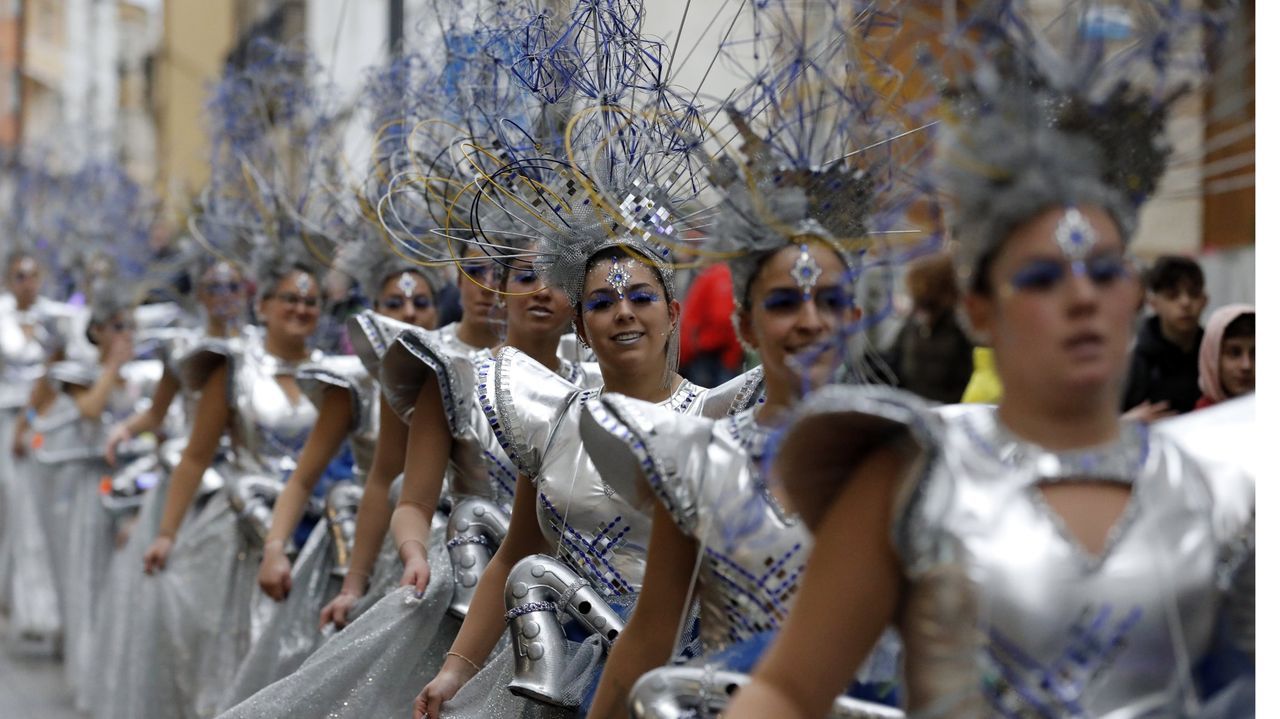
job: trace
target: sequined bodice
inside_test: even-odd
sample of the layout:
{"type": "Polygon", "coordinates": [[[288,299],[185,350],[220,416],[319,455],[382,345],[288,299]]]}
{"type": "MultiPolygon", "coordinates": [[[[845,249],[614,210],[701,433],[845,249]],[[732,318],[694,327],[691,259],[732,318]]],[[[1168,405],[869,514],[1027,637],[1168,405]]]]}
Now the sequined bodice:
{"type": "Polygon", "coordinates": [[[960,699],[961,712],[1007,716],[1104,717],[1136,716],[1140,707],[1163,717],[1179,713],[1192,689],[1190,668],[1207,653],[1220,599],[1214,575],[1226,541],[1214,530],[1212,491],[1198,466],[1181,449],[1135,425],[1126,425],[1120,441],[1096,451],[1057,455],[1020,441],[1001,428],[992,409],[967,411],[940,426],[939,442],[896,521],[895,536],[909,582],[901,622],[910,708],[924,712],[960,699]],[[1130,486],[1129,502],[1100,556],[1087,553],[1041,496],[1040,483],[1091,478],[1130,486]]]}
{"type": "MultiPolygon", "coordinates": [[[[651,526],[650,512],[627,498],[633,496],[604,482],[585,449],[578,430],[585,403],[599,394],[599,389],[581,390],[523,354],[508,348],[478,367],[478,391],[495,434],[520,471],[534,482],[538,492],[536,508],[540,529],[555,554],[608,597],[638,592],[642,581],[651,526]]],[[[677,412],[696,413],[704,408],[706,390],[685,380],[662,405],[677,412]]]]}
{"type": "Polygon", "coordinates": [[[48,463],[104,456],[106,435],[111,427],[147,405],[163,372],[163,366],[160,360],[134,360],[123,365],[119,372],[121,381],[111,390],[101,417],[91,420],[82,418],[73,398],[66,390],[69,385],[86,389],[96,382],[102,371],[99,366],[82,362],[68,361],[55,364],[50,370],[50,379],[63,390],[51,406],[32,425],[33,430],[42,436],[37,458],[48,463]]]}
{"type": "MultiPolygon", "coordinates": [[[[266,352],[260,337],[255,334],[239,345],[242,349],[233,357],[229,387],[232,407],[232,432],[235,462],[243,471],[259,471],[274,476],[286,477],[296,466],[295,460],[317,418],[317,409],[309,398],[300,393],[296,400],[291,399],[277,380],[281,376],[296,376],[301,363],[286,362],[266,352]]],[[[310,359],[314,361],[320,359],[317,351],[310,359]]]]}
{"type": "MultiPolygon", "coordinates": [[[[387,398],[399,415],[408,417],[428,371],[439,384],[446,416],[454,439],[445,489],[447,496],[455,502],[467,496],[485,497],[508,509],[514,498],[518,470],[508,457],[486,415],[478,388],[489,376],[484,364],[493,356],[488,349],[469,349],[455,340],[439,343],[440,332],[413,329],[403,332],[397,339],[384,365],[383,376],[388,385],[387,398]]],[[[600,385],[599,371],[592,365],[562,360],[557,376],[578,387],[591,387],[600,385]]]]}

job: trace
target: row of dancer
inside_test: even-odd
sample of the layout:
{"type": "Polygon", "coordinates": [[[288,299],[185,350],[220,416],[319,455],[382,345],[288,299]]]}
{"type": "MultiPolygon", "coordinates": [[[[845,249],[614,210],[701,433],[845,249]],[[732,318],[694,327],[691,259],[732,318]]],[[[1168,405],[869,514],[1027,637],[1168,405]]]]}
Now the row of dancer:
{"type": "MultiPolygon", "coordinates": [[[[333,239],[334,259],[375,301],[347,325],[358,358],[317,355],[306,345],[320,315],[320,252],[333,208],[275,185],[255,147],[237,146],[228,186],[210,194],[200,235],[213,248],[248,237],[257,257],[250,270],[219,262],[209,273],[225,285],[254,282],[260,325],[177,352],[166,385],[191,393],[186,449],[145,501],[125,547],[86,563],[82,580],[109,561],[104,598],[76,630],[76,688],[105,716],[525,716],[717,715],[738,688],[729,716],[1089,716],[1122,713],[1243,715],[1252,663],[1252,481],[1228,464],[1207,465],[1164,433],[1119,420],[1116,408],[1139,290],[1126,249],[1139,211],[1168,161],[1163,132],[1172,88],[1143,85],[1186,18],[1166,11],[1138,30],[1119,69],[1083,18],[1064,56],[1007,3],[995,3],[945,40],[972,51],[960,66],[924,65],[949,79],[938,137],[900,121],[909,103],[861,73],[893,12],[807,2],[801,17],[762,3],[753,19],[775,59],[724,110],[727,126],[662,81],[662,44],[639,35],[640,6],[591,2],[577,5],[561,27],[508,17],[469,36],[488,54],[461,58],[470,75],[445,116],[417,106],[379,124],[373,170],[333,239]],[[1006,394],[999,407],[935,408],[908,394],[860,383],[861,330],[882,312],[857,302],[857,281],[905,250],[931,251],[932,195],[942,191],[971,323],[996,354],[1006,394]],[[672,282],[678,254],[729,260],[741,339],[760,354],[761,367],[718,388],[698,388],[674,371],[680,309],[672,282]],[[320,519],[308,506],[342,443],[350,441],[365,486],[332,486],[320,519]],[[443,272],[453,273],[465,311],[459,323],[434,329],[443,272]],[[235,202],[237,192],[270,196],[271,202],[235,202]]],[[[111,432],[108,451],[157,420],[151,409],[111,432]]]]}

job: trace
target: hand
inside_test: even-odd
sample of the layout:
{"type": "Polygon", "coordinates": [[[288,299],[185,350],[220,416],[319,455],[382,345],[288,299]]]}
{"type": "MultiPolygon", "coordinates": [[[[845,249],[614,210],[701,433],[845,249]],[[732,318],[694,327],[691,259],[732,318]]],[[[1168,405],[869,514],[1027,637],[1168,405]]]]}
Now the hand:
{"type": "Polygon", "coordinates": [[[151,544],[144,554],[144,572],[149,575],[164,569],[167,563],[167,559],[172,549],[173,539],[163,536],[158,536],[151,544]]]}
{"type": "Polygon", "coordinates": [[[14,433],[11,450],[12,454],[15,458],[21,458],[26,456],[27,452],[27,433],[19,430],[14,433]]]}
{"type": "Polygon", "coordinates": [[[276,602],[282,602],[290,593],[292,584],[291,573],[291,562],[281,549],[269,546],[263,557],[258,575],[258,583],[264,593],[276,602]]]}
{"type": "Polygon", "coordinates": [[[1122,419],[1135,420],[1149,424],[1165,418],[1176,416],[1177,412],[1170,408],[1168,401],[1162,401],[1154,404],[1148,401],[1143,401],[1142,403],[1134,407],[1122,415],[1122,419]]]}
{"type": "Polygon", "coordinates": [[[429,582],[431,573],[430,565],[425,558],[412,557],[405,564],[405,568],[400,581],[400,586],[413,586],[417,597],[422,597],[429,582]]]}
{"type": "Polygon", "coordinates": [[[454,697],[457,693],[476,672],[468,665],[464,670],[450,664],[463,663],[454,656],[449,656],[441,670],[423,689],[414,700],[414,719],[439,719],[441,705],[454,697]]]}
{"type": "Polygon", "coordinates": [[[133,358],[134,350],[132,339],[126,335],[117,335],[112,341],[104,358],[103,364],[107,367],[117,369],[129,361],[133,358]]]}
{"type": "Polygon", "coordinates": [[[116,464],[116,449],[119,444],[132,438],[133,434],[128,427],[126,422],[120,422],[111,429],[107,437],[105,454],[108,464],[114,467],[116,464]]]}
{"type": "Polygon", "coordinates": [[[344,627],[350,622],[350,613],[363,594],[345,588],[322,609],[320,616],[320,627],[330,623],[339,629],[344,627]]]}

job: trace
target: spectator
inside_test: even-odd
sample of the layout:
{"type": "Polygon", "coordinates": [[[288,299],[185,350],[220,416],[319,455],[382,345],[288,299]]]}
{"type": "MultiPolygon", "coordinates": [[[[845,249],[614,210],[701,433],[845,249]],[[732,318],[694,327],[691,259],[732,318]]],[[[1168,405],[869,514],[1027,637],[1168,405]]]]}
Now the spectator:
{"type": "Polygon", "coordinates": [[[1192,410],[1200,396],[1198,377],[1198,350],[1203,334],[1199,321],[1208,299],[1204,291],[1204,275],[1200,265],[1190,258],[1175,256],[1161,256],[1146,274],[1147,301],[1154,314],[1141,325],[1134,349],[1122,409],[1133,411],[1126,414],[1150,421],[1166,414],[1180,414],[1192,410]]]}
{"type": "Polygon", "coordinates": [[[899,332],[889,352],[889,361],[900,387],[927,399],[947,404],[960,402],[973,372],[973,347],[957,319],[956,310],[959,294],[951,258],[940,252],[912,262],[906,274],[906,285],[913,304],[911,315],[899,332]]]}
{"type": "Polygon", "coordinates": [[[1247,304],[1232,304],[1219,309],[1210,316],[1199,351],[1199,386],[1203,394],[1195,406],[1197,410],[1236,397],[1253,393],[1255,385],[1255,307],[1247,304]]]}
{"type": "Polygon", "coordinates": [[[732,318],[735,312],[731,276],[727,263],[717,263],[706,268],[694,278],[683,306],[680,333],[680,373],[692,382],[705,387],[714,387],[732,378],[742,370],[743,351],[735,330],[732,318]]]}

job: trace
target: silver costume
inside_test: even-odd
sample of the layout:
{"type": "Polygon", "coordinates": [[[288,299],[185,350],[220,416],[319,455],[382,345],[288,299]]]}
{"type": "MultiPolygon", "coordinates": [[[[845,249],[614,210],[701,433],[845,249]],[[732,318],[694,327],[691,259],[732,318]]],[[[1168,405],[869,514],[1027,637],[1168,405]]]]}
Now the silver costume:
{"type": "MultiPolygon", "coordinates": [[[[25,509],[30,501],[14,495],[12,486],[26,460],[11,454],[18,415],[26,407],[35,382],[45,374],[47,362],[66,346],[72,327],[73,308],[40,296],[27,311],[19,311],[13,294],[0,294],[0,461],[0,517],[4,520],[0,530],[0,607],[10,607],[14,580],[12,567],[16,548],[29,543],[17,530],[30,515],[25,509]]],[[[25,627],[16,621],[11,624],[16,635],[27,634],[34,639],[45,635],[51,628],[41,624],[25,627]]],[[[36,527],[28,522],[28,531],[36,527]]]]}
{"type": "Polygon", "coordinates": [[[100,419],[85,419],[68,390],[73,386],[87,391],[99,379],[101,367],[81,362],[61,362],[51,366],[48,377],[60,394],[44,415],[32,422],[32,429],[42,437],[41,446],[33,452],[37,467],[31,478],[52,492],[47,506],[53,563],[58,579],[58,593],[63,621],[63,651],[69,686],[82,687],[95,669],[91,660],[99,604],[114,543],[115,528],[100,499],[99,480],[112,472],[105,459],[105,440],[109,428],[147,404],[164,369],[161,360],[134,360],[120,367],[121,382],[112,390],[100,419]]]}
{"type": "MultiPolygon", "coordinates": [[[[326,515],[318,520],[297,556],[292,569],[292,588],[287,598],[277,605],[236,672],[235,677],[220,705],[220,711],[225,711],[298,668],[323,640],[317,619],[323,606],[340,589],[340,577],[333,572],[341,559],[345,560],[345,545],[336,544],[326,515]],[[336,553],[341,549],[342,559],[336,553]]],[[[345,390],[350,396],[353,422],[348,436],[355,459],[354,478],[362,485],[371,464],[378,426],[378,384],[358,356],[327,356],[316,362],[303,365],[298,372],[298,383],[316,407],[321,406],[323,394],[330,388],[345,390]]],[[[329,490],[347,494],[355,490],[357,504],[360,488],[338,482],[329,490]]],[[[271,515],[267,512],[263,535],[269,530],[271,515]]]]}
{"type": "Polygon", "coordinates": [[[111,708],[121,717],[210,717],[270,610],[269,602],[256,587],[256,573],[262,552],[251,544],[229,497],[243,483],[259,480],[282,481],[293,469],[296,456],[316,419],[316,408],[305,395],[292,402],[276,379],[280,376],[296,376],[301,363],[284,362],[265,351],[261,332],[251,327],[243,337],[233,340],[208,340],[186,356],[181,366],[183,383],[193,391],[203,387],[210,374],[224,363],[228,368],[228,402],[230,406],[230,446],[226,461],[217,467],[228,484],[182,525],[164,570],[141,580],[135,609],[140,617],[121,681],[129,693],[111,708]]]}
{"type": "MultiPolygon", "coordinates": [[[[436,514],[427,555],[434,573],[423,597],[412,597],[412,588],[397,587],[403,567],[388,532],[364,600],[356,607],[356,617],[349,625],[323,642],[297,670],[283,677],[227,710],[223,718],[300,715],[342,717],[397,716],[403,714],[427,679],[435,673],[460,624],[445,614],[454,593],[444,541],[446,517],[436,514]]],[[[472,354],[479,351],[458,340],[456,324],[432,332],[369,313],[356,315],[351,337],[358,355],[374,373],[381,373],[382,394],[403,417],[404,406],[398,405],[392,386],[401,387],[411,410],[422,382],[429,380],[428,368],[408,354],[399,370],[379,369],[405,350],[398,338],[415,337],[418,344],[431,347],[430,356],[456,362],[462,373],[441,372],[437,377],[447,398],[455,391],[452,381],[466,382],[472,354]],[[404,382],[418,382],[410,389],[404,382]],[[401,371],[414,379],[402,379],[401,371]]],[[[466,444],[455,442],[456,456],[466,444]]]]}
{"type": "MultiPolygon", "coordinates": [[[[583,446],[578,429],[585,403],[599,395],[599,389],[582,389],[567,382],[516,349],[504,348],[493,358],[477,364],[477,392],[487,420],[504,451],[538,490],[537,515],[543,534],[556,553],[554,559],[579,577],[561,597],[564,601],[588,587],[608,604],[592,610],[593,618],[604,614],[607,632],[616,609],[607,605],[629,606],[642,581],[651,521],[632,488],[611,486],[603,481],[583,446]]],[[[519,641],[477,675],[444,708],[444,716],[515,716],[530,710],[528,703],[504,690],[513,683],[530,690],[525,693],[564,706],[575,706],[591,688],[607,635],[555,654],[530,653],[533,641],[519,641]]],[[[752,372],[711,391],[684,380],[660,406],[682,413],[717,416],[758,403],[761,389],[760,372],[752,372]]],[[[506,591],[513,606],[507,617],[520,629],[537,627],[543,644],[558,646],[563,640],[555,606],[523,604],[518,584],[523,580],[513,572],[506,591]],[[560,636],[543,636],[542,631],[556,631],[560,636]]],[[[535,556],[526,560],[531,570],[542,560],[535,556]]],[[[599,636],[601,627],[585,626],[599,636]]],[[[543,706],[537,712],[555,711],[543,706]]]]}
{"type": "MultiPolygon", "coordinates": [[[[757,635],[779,629],[789,611],[811,550],[812,537],[796,515],[787,511],[770,491],[761,470],[772,433],[756,421],[758,406],[716,421],[681,415],[621,395],[609,394],[588,403],[581,431],[584,444],[605,478],[642,477],[682,532],[699,545],[697,592],[702,650],[708,668],[697,671],[714,686],[731,681],[714,669],[749,671],[764,643],[731,658],[716,656],[757,635]]],[[[890,631],[857,675],[861,682],[892,683],[897,673],[897,637],[890,631]]],[[[670,705],[676,698],[657,690],[664,686],[673,690],[685,685],[673,678],[686,676],[690,670],[675,666],[653,670],[648,693],[632,702],[634,707],[647,706],[644,715],[663,715],[656,707],[670,705]],[[672,679],[666,683],[660,678],[665,670],[672,679]]]]}
{"type": "MultiPolygon", "coordinates": [[[[908,711],[940,716],[1002,716],[1113,717],[1199,715],[1191,668],[1208,657],[1217,621],[1237,582],[1246,581],[1239,550],[1252,547],[1253,482],[1212,482],[1191,455],[1159,433],[1126,422],[1117,441],[1087,450],[1057,454],[1015,437],[1000,424],[994,407],[931,411],[915,397],[883,388],[828,387],[810,396],[780,449],[780,468],[789,493],[807,524],[815,524],[867,449],[894,441],[918,458],[895,498],[891,537],[906,577],[899,623],[904,645],[908,711]],[[1127,505],[1099,555],[1087,552],[1042,496],[1039,487],[1064,480],[1116,483],[1132,492],[1127,505]]],[[[1252,626],[1236,625],[1228,639],[1252,638],[1252,626]]]]}

